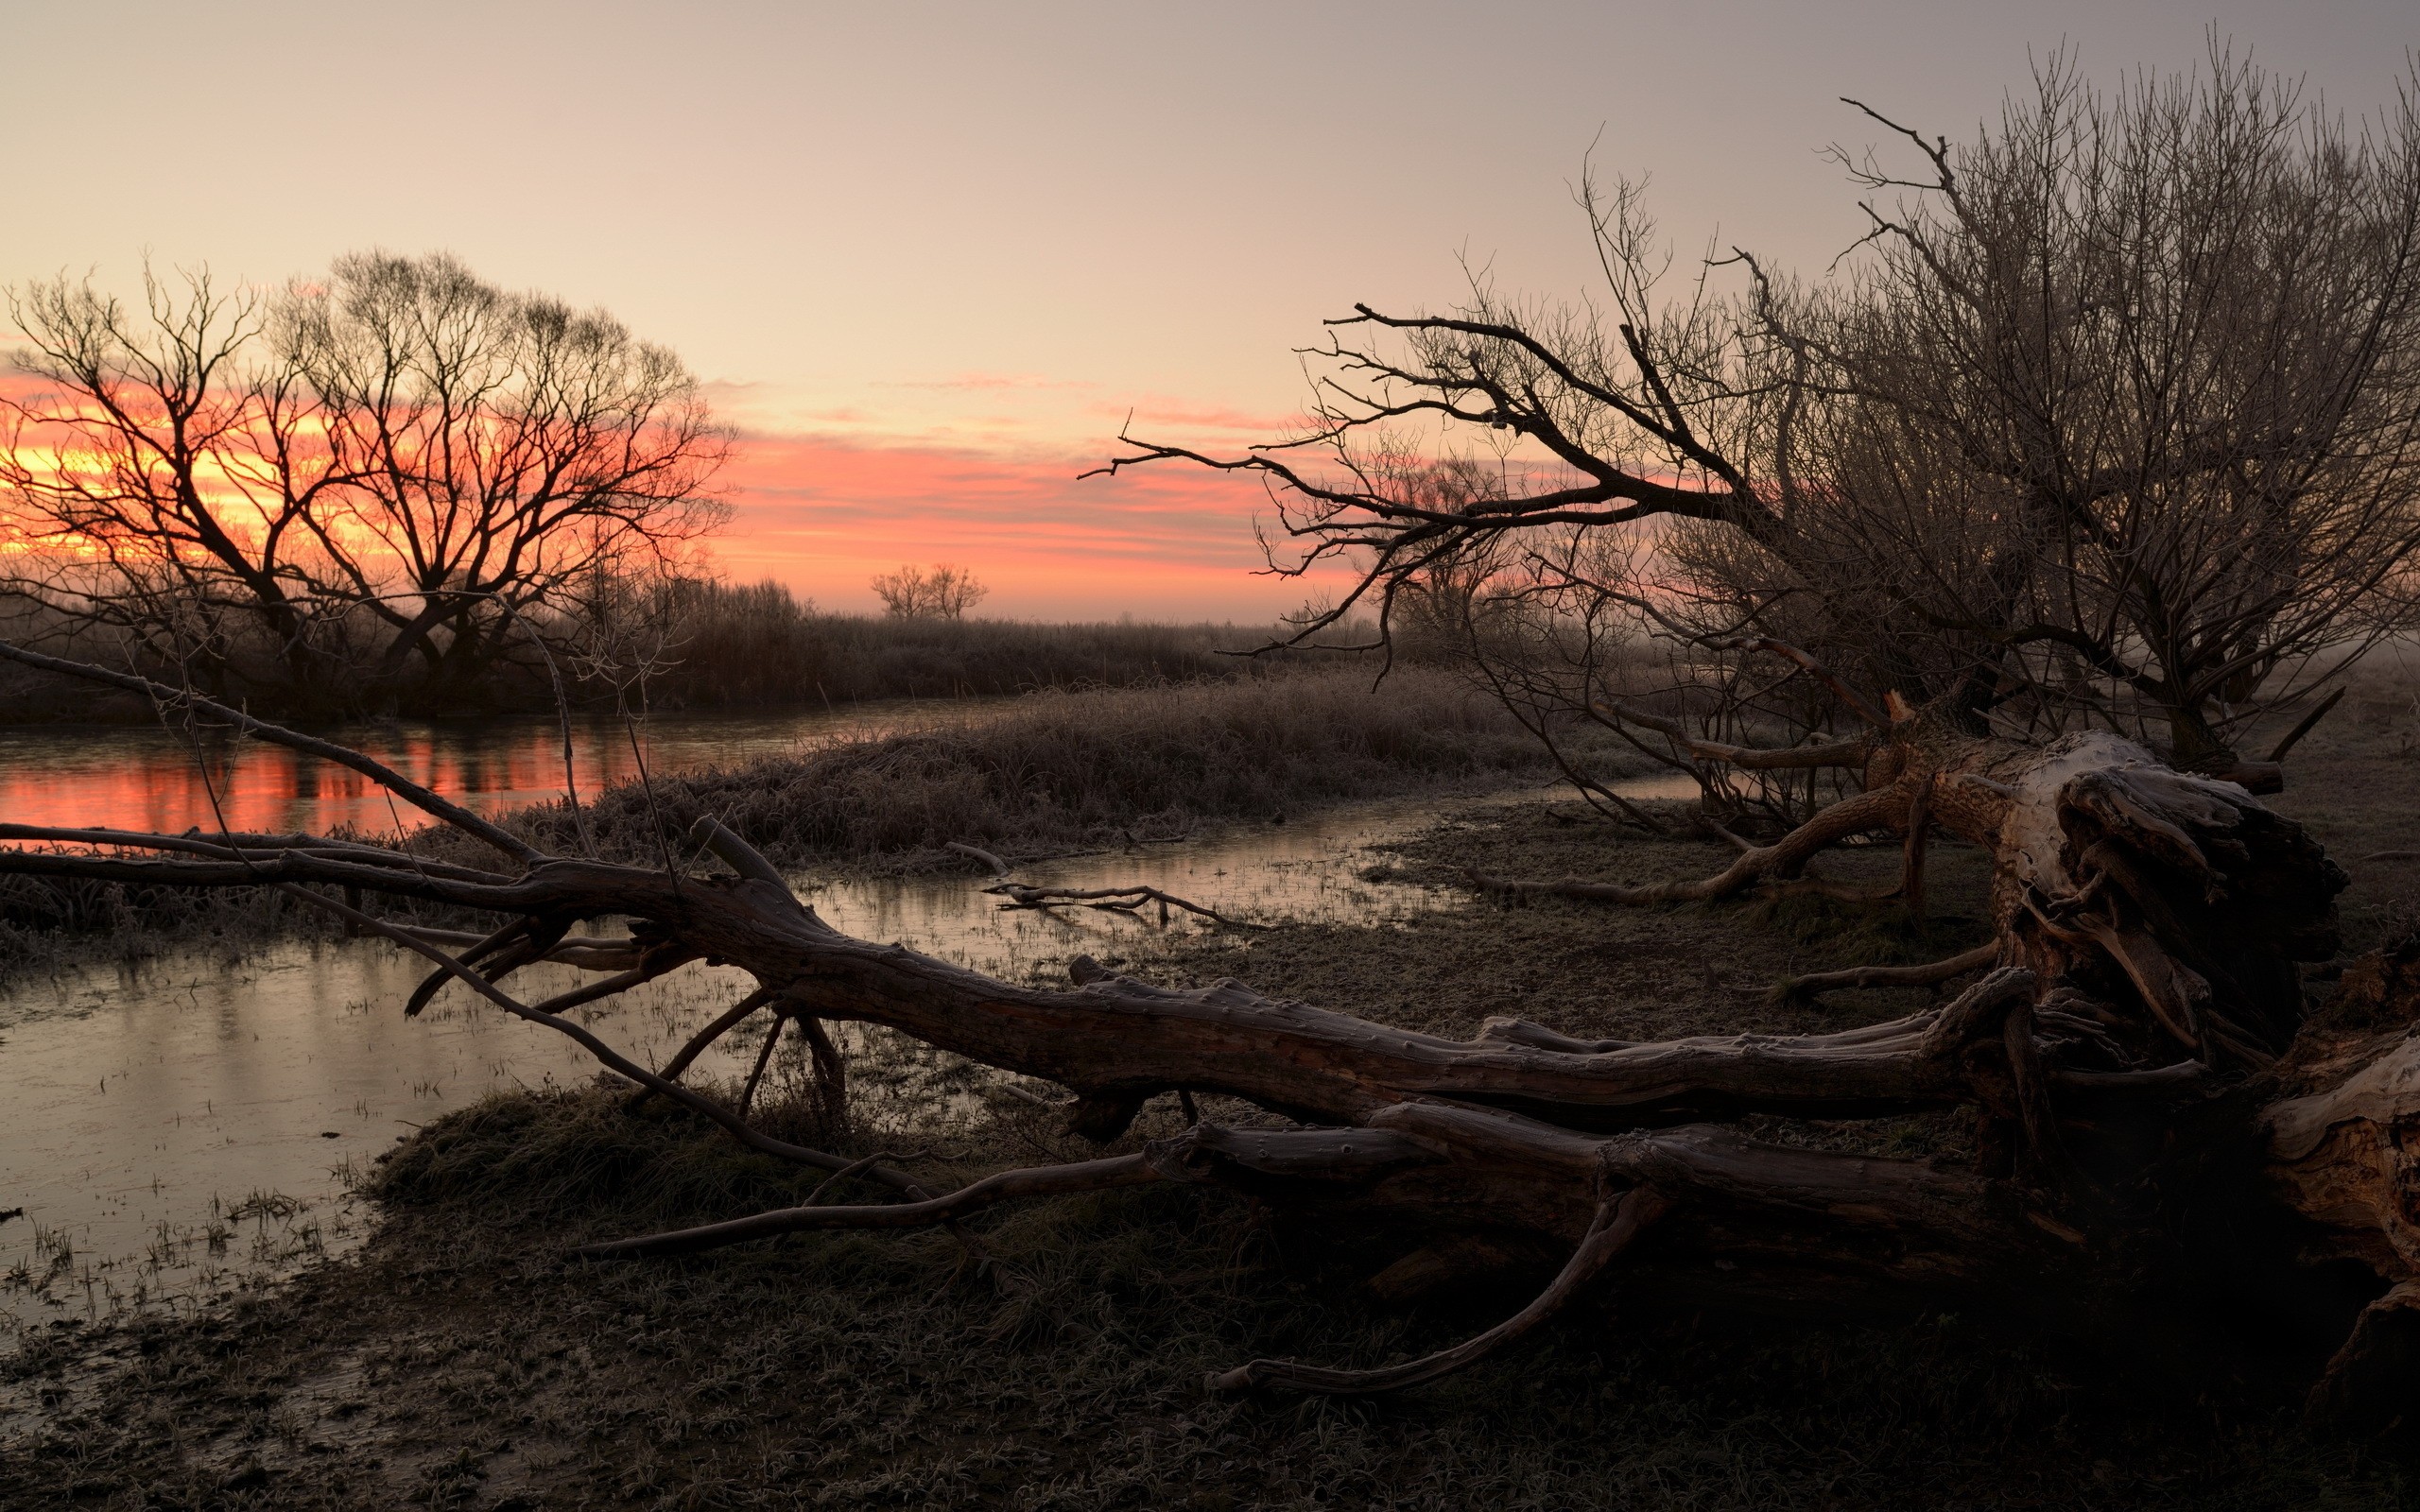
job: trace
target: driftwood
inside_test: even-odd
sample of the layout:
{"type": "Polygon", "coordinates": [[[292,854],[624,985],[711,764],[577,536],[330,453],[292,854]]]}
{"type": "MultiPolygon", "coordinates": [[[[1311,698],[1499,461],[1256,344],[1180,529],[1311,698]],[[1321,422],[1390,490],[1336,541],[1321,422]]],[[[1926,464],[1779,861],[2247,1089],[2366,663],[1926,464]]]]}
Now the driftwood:
{"type": "MultiPolygon", "coordinates": [[[[2111,1327],[2087,1298],[2192,1288],[2206,1256],[2162,1239],[2211,1218],[2284,1236],[2261,1285],[2300,1285],[2294,1256],[2358,1263],[2375,1283],[2312,1400],[2345,1422],[2381,1422],[2406,1409],[2414,1377],[2398,1366],[2420,1341],[2420,946],[2346,972],[2341,993],[2370,1007],[2361,1032],[2308,1029],[2301,963],[2333,956],[2342,873],[2304,832],[2232,783],[2171,769],[2127,742],[2095,734],[2035,748],[1958,734],[1916,712],[1862,742],[1863,791],[1699,883],[1547,885],[1534,890],[1629,902],[1720,898],[1793,878],[1830,841],[1926,826],[1992,853],[1994,946],[1937,970],[1983,973],[1950,1001],[1887,1022],[1824,1035],[1720,1035],[1645,1043],[1580,1040],[1512,1019],[1459,1040],[1268,998],[1235,981],[1178,991],[1076,962],[1068,988],[1020,986],[829,928],[741,838],[708,819],[691,838],[728,869],[713,873],[549,855],[352,752],[345,763],[497,853],[492,868],[313,836],[169,835],[9,827],[0,872],[150,885],[280,888],[430,959],[438,974],[579,1042],[646,1094],[676,1100],[757,1150],[886,1185],[901,1201],[796,1209],[592,1246],[598,1259],[697,1250],[795,1229],[954,1225],[987,1206],[1144,1183],[1210,1184],[1445,1244],[1464,1234],[1558,1246],[1572,1258],[1537,1303],[1463,1348],[1374,1373],[1259,1360],[1216,1378],[1217,1386],[1363,1392],[1431,1380],[1540,1325],[1589,1283],[1659,1287],[1789,1312],[1944,1306],[2076,1327],[2111,1327]],[[1098,1142],[1119,1139],[1152,1096],[1216,1094],[1256,1109],[1097,1160],[996,1175],[953,1193],[929,1193],[898,1170],[775,1140],[679,1077],[705,1043],[758,1010],[797,1025],[864,1022],[1074,1092],[1069,1125],[1098,1142]],[[700,958],[740,967],[758,987],[660,1073],[633,1063],[551,1005],[518,1003],[500,979],[531,959],[566,960],[621,984],[700,958]],[[1751,1114],[1852,1120],[1964,1108],[1982,1154],[1965,1164],[1762,1143],[1725,1123],[1751,1114]],[[405,929],[339,898],[406,898],[492,913],[503,923],[482,936],[405,929]],[[582,919],[631,919],[628,936],[572,935],[582,919]]],[[[7,658],[126,685],[140,680],[0,645],[7,658]]],[[[323,754],[326,744],[244,718],[254,737],[323,754]]],[[[171,689],[145,688],[215,718],[243,717],[171,689]]]]}
{"type": "Polygon", "coordinates": [[[997,880],[982,891],[1006,900],[997,906],[1006,910],[1046,910],[1069,905],[1136,916],[1146,904],[1156,903],[1158,922],[1165,927],[1170,920],[1170,909],[1185,912],[1225,928],[1253,929],[1264,926],[1228,918],[1208,907],[1146,885],[1083,890],[1016,883],[1010,864],[994,852],[963,842],[948,842],[946,849],[990,867],[997,880]]]}

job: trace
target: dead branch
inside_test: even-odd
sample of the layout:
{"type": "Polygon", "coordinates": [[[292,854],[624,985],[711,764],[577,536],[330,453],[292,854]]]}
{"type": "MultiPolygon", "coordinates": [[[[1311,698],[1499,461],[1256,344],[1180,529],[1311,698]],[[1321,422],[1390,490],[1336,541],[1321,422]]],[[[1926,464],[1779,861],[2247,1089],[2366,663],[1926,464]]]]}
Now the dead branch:
{"type": "Polygon", "coordinates": [[[1227,928],[1260,929],[1270,926],[1230,919],[1209,908],[1148,885],[1094,889],[1073,889],[1002,883],[982,890],[1009,900],[997,906],[1007,909],[1046,909],[1072,904],[1132,914],[1150,902],[1159,905],[1159,922],[1167,924],[1170,907],[1185,911],[1227,928]]]}
{"type": "Polygon", "coordinates": [[[1681,721],[1651,713],[1618,700],[1597,702],[1594,707],[1612,717],[1665,734],[1690,756],[1750,770],[1780,770],[1828,767],[1863,768],[1872,753],[1871,743],[1863,739],[1784,747],[1754,747],[1714,742],[1689,734],[1681,721]]]}
{"type": "Polygon", "coordinates": [[[947,842],[945,849],[976,860],[992,868],[998,881],[981,891],[1008,900],[997,905],[1003,909],[1046,910],[1062,906],[1074,905],[1133,915],[1148,903],[1157,903],[1160,925],[1168,924],[1170,908],[1185,911],[1226,928],[1253,929],[1268,927],[1230,919],[1212,909],[1149,885],[1081,889],[1019,884],[1011,880],[1012,870],[996,853],[966,843],[947,842]]]}
{"type": "Polygon", "coordinates": [[[1475,871],[1467,872],[1474,886],[1484,892],[1513,897],[1555,896],[1630,904],[1714,901],[1732,897],[1765,883],[1791,878],[1821,850],[1847,836],[1895,825],[1905,811],[1907,800],[1889,788],[1842,799],[1772,845],[1745,851],[1725,871],[1699,881],[1634,885],[1586,882],[1571,879],[1546,883],[1493,878],[1475,871]]]}
{"type": "Polygon", "coordinates": [[[1650,1188],[1637,1188],[1601,1205],[1576,1251],[1546,1290],[1512,1318],[1457,1346],[1404,1364],[1373,1369],[1345,1370],[1261,1358],[1207,1378],[1208,1388],[1216,1392],[1232,1393],[1270,1384],[1322,1395],[1359,1395],[1404,1389],[1442,1378],[1466,1367],[1526,1335],[1559,1311],[1670,1206],[1650,1188]]]}
{"type": "Polygon", "coordinates": [[[774,1211],[727,1222],[638,1238],[588,1245],[573,1252],[582,1259],[636,1259],[700,1251],[796,1231],[824,1228],[903,1228],[937,1227],[1003,1202],[1108,1190],[1166,1179],[1144,1155],[1131,1155],[1054,1167],[1009,1171],[983,1178],[946,1194],[908,1203],[856,1207],[803,1207],[774,1211]]]}
{"type": "Polygon", "coordinates": [[[944,849],[972,858],[991,868],[997,877],[1006,878],[1011,874],[1011,869],[1004,860],[992,851],[968,844],[954,841],[945,843],[944,849]]]}
{"type": "Polygon", "coordinates": [[[1768,993],[1773,1002],[1806,1001],[1827,991],[1885,987],[1932,987],[1996,963],[2000,948],[1996,941],[1939,961],[1909,966],[1864,966],[1802,975],[1774,985],[1768,993]]]}
{"type": "MultiPolygon", "coordinates": [[[[660,1074],[668,1082],[676,1081],[698,1057],[725,1035],[776,997],[773,988],[760,986],[694,1034],[664,1067],[660,1074]]],[[[652,1094],[652,1089],[643,1088],[632,1095],[626,1106],[634,1111],[643,1107],[652,1094]]]]}

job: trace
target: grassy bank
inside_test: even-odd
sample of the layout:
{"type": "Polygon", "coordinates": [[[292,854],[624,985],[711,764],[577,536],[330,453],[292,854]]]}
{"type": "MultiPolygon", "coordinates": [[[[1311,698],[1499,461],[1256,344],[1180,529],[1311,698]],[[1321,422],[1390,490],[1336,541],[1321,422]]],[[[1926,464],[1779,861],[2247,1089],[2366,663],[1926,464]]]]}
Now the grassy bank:
{"type": "MultiPolygon", "coordinates": [[[[1274,822],[1335,802],[1474,789],[1551,775],[1536,745],[1490,700],[1434,669],[1407,669],[1374,689],[1362,669],[1306,669],[1247,679],[1031,695],[920,732],[821,746],[729,769],[666,773],[598,795],[583,816],[601,854],[645,864],[658,859],[657,824],[677,836],[704,813],[717,816],[786,866],[898,870],[964,863],[941,849],[955,839],[1026,857],[1122,844],[1127,834],[1163,836],[1215,823],[1274,822]]],[[[99,952],[132,954],[215,941],[235,947],[326,923],[272,893],[199,894],[0,877],[0,969],[99,952]]],[[[566,807],[553,803],[509,816],[507,823],[568,854],[583,843],[566,807]]],[[[425,842],[441,852],[486,860],[461,838],[430,834],[425,842]]]]}
{"type": "MultiPolygon", "coordinates": [[[[671,775],[645,790],[632,783],[601,796],[587,816],[602,850],[620,857],[652,858],[654,823],[681,832],[710,813],[784,864],[805,866],[843,859],[894,868],[939,862],[948,841],[974,842],[1013,856],[1063,852],[1228,822],[1277,822],[1325,804],[1547,779],[1551,770],[1538,746],[1488,697],[1432,669],[1400,671],[1374,689],[1366,669],[1338,668],[1225,682],[1033,695],[954,725],[874,741],[837,745],[735,768],[671,775]]],[[[556,804],[517,820],[559,850],[579,844],[569,812],[556,804]]]]}

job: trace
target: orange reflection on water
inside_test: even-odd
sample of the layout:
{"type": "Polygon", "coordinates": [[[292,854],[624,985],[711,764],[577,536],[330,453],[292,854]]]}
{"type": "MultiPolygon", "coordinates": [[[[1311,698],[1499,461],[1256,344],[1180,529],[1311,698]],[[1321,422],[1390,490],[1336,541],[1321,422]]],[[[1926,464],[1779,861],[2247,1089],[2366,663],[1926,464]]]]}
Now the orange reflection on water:
{"type": "MultiPolygon", "coordinates": [[[[56,827],[102,827],[164,832],[326,833],[342,826],[378,836],[419,826],[424,817],[361,774],[278,747],[205,730],[196,742],[155,727],[18,727],[0,729],[0,821],[56,827]]],[[[389,725],[348,730],[338,737],[420,783],[469,807],[487,812],[562,799],[565,789],[562,730],[551,721],[506,720],[458,724],[389,725]]],[[[874,734],[974,712],[971,702],[866,707],[850,713],[651,720],[640,729],[639,744],[651,773],[729,765],[839,737],[874,734]]],[[[616,721],[590,720],[573,725],[571,764],[582,797],[637,776],[630,729],[616,721]]]]}

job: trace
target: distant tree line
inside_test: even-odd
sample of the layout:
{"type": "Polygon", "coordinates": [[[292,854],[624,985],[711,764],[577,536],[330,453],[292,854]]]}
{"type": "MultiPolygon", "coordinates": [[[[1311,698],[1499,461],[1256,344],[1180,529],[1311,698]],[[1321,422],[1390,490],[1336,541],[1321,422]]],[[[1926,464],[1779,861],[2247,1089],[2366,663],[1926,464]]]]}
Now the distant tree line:
{"type": "Polygon", "coordinates": [[[874,576],[870,584],[890,616],[904,619],[962,619],[969,609],[989,595],[989,589],[965,567],[939,564],[926,569],[905,564],[894,572],[874,576]]]}
{"type": "MultiPolygon", "coordinates": [[[[826,613],[774,581],[741,586],[688,576],[629,586],[607,616],[613,643],[596,662],[564,661],[557,669],[525,652],[493,663],[468,703],[407,705],[424,713],[544,713],[554,708],[554,670],[575,708],[612,708],[617,698],[659,711],[840,706],[873,699],[1004,696],[1038,690],[1230,679],[1288,667],[1305,657],[1248,658],[1236,653],[1267,644],[1273,627],[1258,624],[1039,623],[826,613]]],[[[144,715],[135,704],[97,703],[85,685],[0,666],[0,721],[52,721],[144,715]]],[[[110,661],[109,629],[69,624],[23,597],[0,602],[0,640],[50,645],[65,654],[110,661]]],[[[562,642],[575,639],[572,627],[557,626],[545,634],[562,642]]],[[[592,626],[577,637],[593,643],[600,637],[592,626]]]]}

